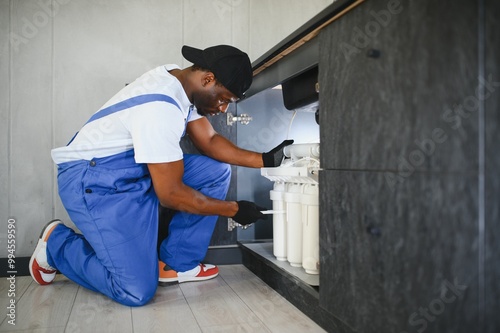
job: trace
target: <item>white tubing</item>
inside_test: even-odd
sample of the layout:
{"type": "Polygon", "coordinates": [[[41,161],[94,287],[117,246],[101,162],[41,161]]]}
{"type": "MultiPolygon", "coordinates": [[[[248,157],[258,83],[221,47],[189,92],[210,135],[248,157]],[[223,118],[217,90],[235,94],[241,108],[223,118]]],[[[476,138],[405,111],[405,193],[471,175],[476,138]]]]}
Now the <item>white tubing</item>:
{"type": "Polygon", "coordinates": [[[283,210],[267,210],[265,211],[261,211],[261,213],[265,215],[276,214],[283,214],[287,211],[283,210]]]}

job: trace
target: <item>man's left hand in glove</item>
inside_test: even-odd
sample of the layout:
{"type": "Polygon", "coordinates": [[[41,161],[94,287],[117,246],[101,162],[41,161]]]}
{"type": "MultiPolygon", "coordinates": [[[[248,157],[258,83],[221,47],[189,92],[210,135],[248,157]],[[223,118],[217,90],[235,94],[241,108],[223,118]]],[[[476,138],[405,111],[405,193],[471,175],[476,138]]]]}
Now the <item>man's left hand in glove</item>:
{"type": "Polygon", "coordinates": [[[284,155],[283,149],[287,146],[293,144],[294,140],[284,140],[281,144],[274,148],[270,151],[262,154],[263,163],[264,167],[276,167],[280,165],[283,159],[284,155]]]}

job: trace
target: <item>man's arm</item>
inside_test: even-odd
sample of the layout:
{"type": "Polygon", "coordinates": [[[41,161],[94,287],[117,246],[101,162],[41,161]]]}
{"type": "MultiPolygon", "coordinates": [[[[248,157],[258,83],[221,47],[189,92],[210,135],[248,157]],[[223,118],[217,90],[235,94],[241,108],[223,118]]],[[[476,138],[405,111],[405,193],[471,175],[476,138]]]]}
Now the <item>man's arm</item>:
{"type": "Polygon", "coordinates": [[[164,163],[156,163],[148,164],[148,168],[150,172],[154,188],[161,205],[175,210],[204,215],[219,215],[229,217],[233,217],[238,211],[238,204],[234,201],[223,201],[208,197],[186,185],[182,182],[182,178],[184,171],[183,159],[179,161],[164,163]]]}
{"type": "Polygon", "coordinates": [[[257,168],[263,167],[262,154],[242,149],[238,147],[215,131],[210,122],[204,117],[188,123],[187,128],[187,132],[195,146],[204,154],[219,161],[234,165],[257,168]]]}

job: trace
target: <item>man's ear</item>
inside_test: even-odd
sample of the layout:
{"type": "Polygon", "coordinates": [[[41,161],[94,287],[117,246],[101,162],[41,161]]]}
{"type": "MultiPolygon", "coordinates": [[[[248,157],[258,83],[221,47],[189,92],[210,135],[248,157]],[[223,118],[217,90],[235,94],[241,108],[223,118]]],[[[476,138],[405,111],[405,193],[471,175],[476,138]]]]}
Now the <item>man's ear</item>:
{"type": "Polygon", "coordinates": [[[205,87],[210,84],[215,82],[215,77],[213,73],[211,72],[205,72],[202,76],[202,86],[205,87]]]}

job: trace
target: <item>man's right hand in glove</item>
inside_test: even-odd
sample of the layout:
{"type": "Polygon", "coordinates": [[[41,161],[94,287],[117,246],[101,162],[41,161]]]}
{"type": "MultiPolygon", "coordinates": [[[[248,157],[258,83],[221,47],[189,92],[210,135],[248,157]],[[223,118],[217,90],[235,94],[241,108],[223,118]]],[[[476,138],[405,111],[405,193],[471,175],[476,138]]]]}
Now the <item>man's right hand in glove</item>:
{"type": "Polygon", "coordinates": [[[241,225],[246,225],[251,224],[255,222],[260,219],[267,219],[267,215],[262,214],[261,212],[267,209],[259,206],[254,203],[249,201],[242,200],[237,202],[238,206],[238,210],[236,214],[231,218],[235,221],[241,225]]]}

